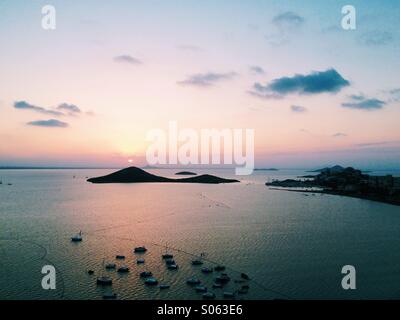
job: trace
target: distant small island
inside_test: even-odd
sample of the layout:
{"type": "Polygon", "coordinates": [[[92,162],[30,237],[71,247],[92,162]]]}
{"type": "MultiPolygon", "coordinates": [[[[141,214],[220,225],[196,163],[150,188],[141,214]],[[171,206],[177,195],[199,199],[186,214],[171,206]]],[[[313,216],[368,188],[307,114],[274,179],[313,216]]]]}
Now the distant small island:
{"type": "Polygon", "coordinates": [[[188,171],[183,171],[175,173],[175,175],[197,175],[196,173],[188,171]]]}
{"type": "Polygon", "coordinates": [[[279,171],[279,169],[275,168],[255,168],[254,171],[279,171]]]}
{"type": "Polygon", "coordinates": [[[129,167],[118,171],[104,176],[87,179],[88,182],[95,183],[197,183],[210,184],[233,183],[240,181],[233,179],[227,179],[207,174],[188,178],[174,179],[164,177],[155,175],[147,172],[142,169],[135,167],[129,167]]]}
{"type": "Polygon", "coordinates": [[[284,188],[300,188],[303,190],[295,189],[283,189],[289,191],[323,193],[337,195],[347,196],[377,201],[396,205],[400,205],[400,177],[393,177],[392,175],[380,176],[371,176],[351,167],[345,168],[339,166],[313,171],[321,173],[314,176],[306,176],[300,177],[307,179],[298,180],[292,179],[270,181],[265,184],[269,186],[284,188]],[[306,190],[306,188],[313,188],[313,190],[306,190]]]}

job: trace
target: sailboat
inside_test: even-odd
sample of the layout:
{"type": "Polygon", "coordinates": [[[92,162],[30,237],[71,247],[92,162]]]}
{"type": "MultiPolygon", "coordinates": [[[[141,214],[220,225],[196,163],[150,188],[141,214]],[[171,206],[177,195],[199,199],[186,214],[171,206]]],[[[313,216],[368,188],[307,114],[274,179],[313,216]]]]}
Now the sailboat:
{"type": "MultiPolygon", "coordinates": [[[[168,269],[173,270],[174,266],[177,270],[177,267],[173,259],[173,255],[167,253],[167,245],[166,243],[165,254],[162,255],[162,259],[163,259],[167,260],[165,261],[168,269]]],[[[167,289],[171,286],[168,283],[164,282],[165,274],[165,270],[164,270],[159,288],[161,290],[167,289]]]]}
{"type": "Polygon", "coordinates": [[[202,259],[205,257],[205,253],[204,252],[202,253],[201,254],[199,259],[192,260],[192,265],[202,265],[203,263],[202,259]]]}
{"type": "Polygon", "coordinates": [[[166,243],[165,252],[162,256],[162,259],[166,260],[169,259],[173,259],[173,255],[168,253],[166,252],[168,252],[167,248],[168,248],[166,243]]]}
{"type": "Polygon", "coordinates": [[[74,242],[81,242],[82,240],[82,232],[81,230],[78,234],[72,237],[71,236],[71,241],[74,242]]]}
{"type": "MultiPolygon", "coordinates": [[[[96,283],[99,285],[106,286],[112,285],[112,279],[110,277],[102,275],[96,279],[96,283]]],[[[102,262],[103,269],[104,271],[104,265],[105,263],[104,258],[102,262]]]]}

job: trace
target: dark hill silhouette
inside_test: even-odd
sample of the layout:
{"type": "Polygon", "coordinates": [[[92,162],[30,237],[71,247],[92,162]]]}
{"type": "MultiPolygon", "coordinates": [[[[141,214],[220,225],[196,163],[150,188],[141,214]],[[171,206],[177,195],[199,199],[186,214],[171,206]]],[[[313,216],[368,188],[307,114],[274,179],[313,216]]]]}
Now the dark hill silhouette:
{"type": "Polygon", "coordinates": [[[105,176],[97,177],[88,179],[87,181],[93,183],[132,183],[157,182],[190,183],[218,184],[223,183],[230,183],[239,182],[238,180],[230,179],[226,179],[211,175],[202,175],[193,177],[178,179],[172,179],[151,174],[139,168],[135,167],[129,167],[110,174],[105,176]]]}
{"type": "Polygon", "coordinates": [[[196,173],[188,171],[183,171],[175,173],[175,175],[197,175],[196,173]]]}

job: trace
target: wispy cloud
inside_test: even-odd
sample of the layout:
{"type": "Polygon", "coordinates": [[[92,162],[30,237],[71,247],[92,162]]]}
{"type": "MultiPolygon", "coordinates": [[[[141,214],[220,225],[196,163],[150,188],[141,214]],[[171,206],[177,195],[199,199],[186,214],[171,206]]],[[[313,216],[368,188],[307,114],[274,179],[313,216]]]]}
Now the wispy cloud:
{"type": "Polygon", "coordinates": [[[122,63],[135,65],[142,64],[142,62],[140,60],[129,55],[121,55],[114,57],[114,61],[118,63],[122,63]]]}
{"type": "Polygon", "coordinates": [[[336,33],[343,32],[344,30],[337,25],[335,24],[336,25],[332,25],[325,27],[322,28],[321,31],[323,34],[336,33]]]}
{"type": "Polygon", "coordinates": [[[393,42],[394,38],[391,32],[384,31],[374,30],[376,31],[371,31],[363,33],[358,39],[361,44],[369,46],[381,46],[389,44],[393,42]]]}
{"type": "Polygon", "coordinates": [[[61,103],[63,104],[58,105],[57,109],[60,110],[66,111],[72,113],[81,113],[81,112],[80,108],[75,105],[66,103],[61,103]]]}
{"type": "Polygon", "coordinates": [[[291,11],[287,11],[274,16],[271,22],[273,27],[272,32],[266,35],[265,34],[265,38],[271,46],[281,46],[286,44],[290,42],[293,35],[294,34],[301,30],[301,28],[305,22],[305,18],[296,13],[291,11]]]}
{"type": "Polygon", "coordinates": [[[273,17],[272,22],[277,26],[281,28],[297,28],[304,24],[305,20],[303,17],[296,13],[289,11],[287,11],[273,17]]]}
{"type": "Polygon", "coordinates": [[[257,31],[261,28],[260,27],[258,24],[249,23],[247,26],[250,30],[257,31]]]}
{"type": "Polygon", "coordinates": [[[392,89],[385,93],[389,93],[388,102],[399,102],[400,100],[400,88],[394,88],[396,89],[392,89]]]}
{"type": "Polygon", "coordinates": [[[50,119],[48,120],[40,120],[28,122],[27,125],[33,126],[44,127],[49,127],[54,128],[52,127],[59,128],[64,128],[68,127],[68,123],[64,122],[54,119],[50,119]]]}
{"type": "Polygon", "coordinates": [[[396,145],[400,143],[400,141],[378,141],[376,142],[360,143],[355,145],[356,147],[365,148],[374,147],[383,146],[392,145],[396,145]]]}
{"type": "Polygon", "coordinates": [[[351,95],[350,98],[352,101],[350,102],[342,103],[342,107],[354,109],[367,110],[371,111],[372,110],[378,110],[383,108],[386,104],[386,102],[376,98],[367,98],[363,95],[351,95]]]}
{"type": "Polygon", "coordinates": [[[303,113],[307,111],[307,108],[303,106],[297,105],[292,105],[290,108],[292,109],[290,110],[296,113],[303,113]]]}
{"type": "Polygon", "coordinates": [[[39,106],[36,106],[25,101],[16,101],[14,104],[14,108],[22,110],[29,110],[44,114],[56,116],[60,116],[64,115],[62,112],[54,110],[47,109],[39,106]]]}
{"type": "Polygon", "coordinates": [[[18,101],[14,102],[14,109],[24,110],[28,110],[43,114],[54,116],[74,116],[78,115],[82,113],[82,110],[76,105],[68,103],[62,103],[57,106],[58,107],[51,108],[47,108],[39,106],[34,105],[25,101],[18,101]]]}
{"type": "Polygon", "coordinates": [[[202,48],[198,47],[198,46],[186,44],[181,44],[183,45],[179,45],[176,47],[180,50],[185,51],[198,52],[202,51],[202,48]]]}
{"type": "Polygon", "coordinates": [[[181,85],[185,85],[203,87],[208,87],[213,85],[221,81],[233,79],[238,74],[234,72],[222,73],[207,72],[209,73],[204,73],[194,74],[187,77],[187,79],[177,82],[177,83],[181,85]]]}
{"type": "Polygon", "coordinates": [[[360,101],[365,100],[365,96],[362,94],[358,94],[360,95],[352,94],[354,95],[350,95],[349,98],[351,98],[353,100],[360,101]]]}
{"type": "Polygon", "coordinates": [[[306,75],[298,74],[291,77],[285,77],[274,79],[271,83],[264,85],[256,82],[253,86],[253,91],[249,92],[255,95],[267,99],[283,97],[288,94],[292,94],[293,93],[309,95],[323,93],[337,93],[343,88],[350,85],[350,82],[342,77],[335,69],[330,69],[325,71],[317,71],[306,75]]]}
{"type": "Polygon", "coordinates": [[[345,137],[347,137],[347,134],[346,133],[338,132],[332,135],[332,136],[336,138],[345,137]]]}
{"type": "Polygon", "coordinates": [[[250,66],[249,69],[252,74],[263,75],[265,74],[265,72],[263,68],[259,66],[253,65],[254,66],[250,66]]]}

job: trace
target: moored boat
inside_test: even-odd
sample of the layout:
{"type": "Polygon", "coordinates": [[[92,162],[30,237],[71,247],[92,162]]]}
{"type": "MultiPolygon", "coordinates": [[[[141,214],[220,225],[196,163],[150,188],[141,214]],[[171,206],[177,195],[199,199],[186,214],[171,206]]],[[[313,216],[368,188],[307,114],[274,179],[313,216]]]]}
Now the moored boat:
{"type": "Polygon", "coordinates": [[[200,286],[196,286],[195,288],[196,292],[203,292],[201,293],[207,292],[207,288],[204,286],[198,285],[200,286]]]}
{"type": "Polygon", "coordinates": [[[175,264],[172,264],[167,266],[168,270],[177,270],[178,268],[179,267],[175,264]]]}
{"type": "Polygon", "coordinates": [[[197,285],[201,283],[201,281],[199,279],[195,278],[190,278],[186,281],[187,283],[188,284],[193,285],[197,285]]]}
{"type": "Polygon", "coordinates": [[[213,269],[211,268],[205,267],[201,269],[202,272],[206,274],[214,272],[213,271],[213,269]]]}
{"type": "Polygon", "coordinates": [[[203,299],[211,300],[215,299],[215,294],[211,292],[207,292],[202,295],[203,299]]]}
{"type": "Polygon", "coordinates": [[[103,285],[112,285],[112,279],[108,277],[104,276],[100,276],[102,277],[98,277],[96,281],[98,283],[96,284],[103,285]]]}
{"type": "Polygon", "coordinates": [[[117,298],[117,294],[115,293],[114,293],[110,292],[112,293],[107,293],[103,294],[103,299],[108,300],[115,299],[117,298]]]}
{"type": "Polygon", "coordinates": [[[148,271],[144,271],[140,273],[140,277],[143,278],[147,278],[152,276],[152,272],[148,271]]]}
{"type": "Polygon", "coordinates": [[[223,295],[225,298],[234,298],[235,296],[236,295],[232,292],[224,292],[223,295]]]}
{"type": "Polygon", "coordinates": [[[81,242],[83,240],[82,236],[82,232],[80,231],[79,233],[72,237],[71,236],[71,241],[74,242],[81,242]]]}
{"type": "Polygon", "coordinates": [[[143,247],[145,246],[142,246],[134,248],[134,253],[143,253],[147,251],[147,248],[143,247]]]}
{"type": "Polygon", "coordinates": [[[215,282],[217,283],[224,284],[230,281],[230,277],[229,276],[225,274],[221,274],[221,275],[215,278],[215,282]]]}
{"type": "Polygon", "coordinates": [[[118,268],[117,272],[122,273],[128,273],[130,269],[128,268],[130,267],[125,266],[121,266],[123,267],[118,268]]]}
{"type": "Polygon", "coordinates": [[[146,285],[150,285],[151,286],[156,285],[158,284],[158,280],[152,277],[150,277],[146,279],[145,282],[146,285]]]}
{"type": "Polygon", "coordinates": [[[107,263],[105,266],[106,269],[115,269],[116,268],[116,264],[114,263],[107,263]]]}
{"type": "Polygon", "coordinates": [[[176,264],[174,260],[172,259],[167,259],[169,260],[165,260],[166,265],[171,265],[176,264]]]}
{"type": "Polygon", "coordinates": [[[216,271],[224,271],[226,269],[225,266],[221,265],[217,265],[214,269],[216,271]]]}

